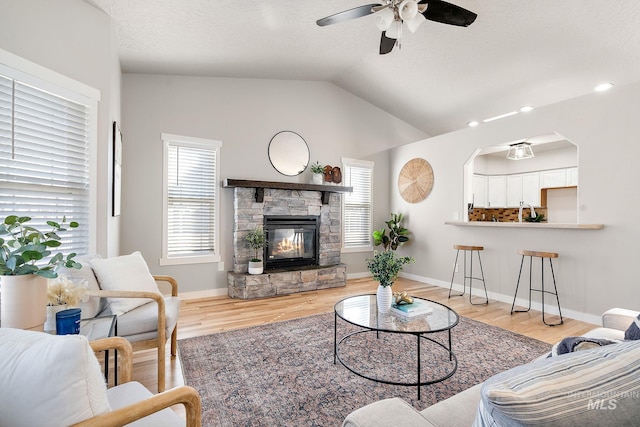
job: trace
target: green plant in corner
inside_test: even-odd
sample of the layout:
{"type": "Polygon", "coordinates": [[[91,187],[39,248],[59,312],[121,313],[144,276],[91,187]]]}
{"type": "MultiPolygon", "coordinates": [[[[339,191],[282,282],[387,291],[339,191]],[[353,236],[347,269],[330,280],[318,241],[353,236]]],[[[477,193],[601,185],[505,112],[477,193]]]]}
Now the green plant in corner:
{"type": "MultiPolygon", "coordinates": [[[[62,266],[79,269],[83,266],[74,260],[76,253],[71,253],[66,256],[58,252],[43,265],[44,260],[53,253],[49,249],[61,246],[59,232],[66,232],[66,216],[61,223],[53,221],[46,222],[52,229],[47,232],[41,231],[34,227],[25,224],[31,221],[31,217],[24,216],[8,215],[0,226],[0,236],[8,236],[0,238],[0,275],[9,276],[27,275],[32,274],[48,278],[57,278],[56,269],[62,266]]],[[[77,228],[79,224],[73,221],[68,223],[69,228],[77,228]]]]}
{"type": "Polygon", "coordinates": [[[386,250],[384,251],[374,251],[374,257],[366,260],[368,269],[372,274],[374,279],[378,281],[382,287],[391,286],[394,282],[405,264],[416,262],[413,257],[405,256],[401,257],[396,255],[396,251],[386,250]]]}
{"type": "Polygon", "coordinates": [[[404,218],[402,213],[396,214],[392,213],[390,220],[386,221],[387,228],[389,229],[389,236],[386,235],[386,230],[382,228],[373,232],[374,246],[384,245],[383,246],[386,252],[386,249],[397,250],[398,246],[409,241],[409,236],[408,238],[409,231],[401,225],[404,218]]]}
{"type": "Polygon", "coordinates": [[[260,262],[262,261],[259,255],[259,251],[268,245],[265,231],[259,226],[253,230],[248,233],[245,240],[250,248],[254,250],[254,256],[251,260],[251,262],[260,262]]]}

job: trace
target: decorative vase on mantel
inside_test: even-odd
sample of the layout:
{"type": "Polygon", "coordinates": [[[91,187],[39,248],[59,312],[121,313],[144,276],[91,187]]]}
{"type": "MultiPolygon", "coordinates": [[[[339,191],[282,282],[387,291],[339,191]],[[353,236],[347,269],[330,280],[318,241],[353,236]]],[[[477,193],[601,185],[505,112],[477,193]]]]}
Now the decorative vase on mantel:
{"type": "Polygon", "coordinates": [[[392,289],[391,285],[385,286],[379,283],[377,290],[376,297],[378,312],[381,313],[387,313],[390,311],[392,302],[392,289]]]}
{"type": "Polygon", "coordinates": [[[313,173],[312,176],[312,184],[319,185],[323,185],[324,181],[324,177],[323,174],[319,173],[313,173]]]}
{"type": "Polygon", "coordinates": [[[0,312],[0,326],[4,328],[31,329],[42,331],[45,323],[47,314],[46,309],[48,300],[47,295],[47,278],[32,274],[24,275],[6,275],[0,276],[0,286],[2,293],[0,300],[1,307],[0,312]]]}

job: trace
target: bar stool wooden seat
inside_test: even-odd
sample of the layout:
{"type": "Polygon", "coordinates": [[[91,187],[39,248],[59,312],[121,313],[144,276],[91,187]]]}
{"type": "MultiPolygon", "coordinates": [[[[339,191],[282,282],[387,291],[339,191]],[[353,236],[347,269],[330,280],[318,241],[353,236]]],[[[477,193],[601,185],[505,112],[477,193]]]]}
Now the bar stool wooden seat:
{"type": "Polygon", "coordinates": [[[452,246],[457,250],[453,270],[448,299],[454,296],[463,296],[466,289],[467,278],[469,283],[469,300],[472,305],[484,305],[488,304],[488,297],[481,259],[480,252],[484,250],[484,246],[456,245],[452,246]],[[460,251],[463,251],[464,260],[463,265],[463,290],[461,294],[452,294],[452,289],[454,280],[460,251]],[[484,302],[478,303],[474,303],[472,300],[472,288],[473,280],[477,280],[482,282],[484,288],[485,298],[484,302]],[[476,252],[481,274],[481,277],[474,277],[473,272],[473,255],[476,252]],[[469,271],[469,275],[467,275],[467,253],[470,252],[469,271]]]}
{"type": "Polygon", "coordinates": [[[555,326],[563,324],[563,319],[560,306],[552,260],[554,258],[558,258],[558,253],[527,250],[518,250],[518,254],[522,256],[519,274],[511,310],[511,314],[518,312],[528,312],[531,308],[532,292],[541,292],[542,316],[543,323],[549,326],[555,326]],[[529,257],[529,304],[527,310],[516,310],[514,309],[524,261],[525,257],[529,257]],[[559,323],[548,323],[545,319],[545,294],[555,295],[560,319],[559,323]],[[532,288],[532,261],[533,257],[541,258],[541,289],[536,289],[532,288]],[[545,290],[544,277],[544,260],[545,258],[549,260],[550,269],[553,280],[553,291],[545,290]]]}

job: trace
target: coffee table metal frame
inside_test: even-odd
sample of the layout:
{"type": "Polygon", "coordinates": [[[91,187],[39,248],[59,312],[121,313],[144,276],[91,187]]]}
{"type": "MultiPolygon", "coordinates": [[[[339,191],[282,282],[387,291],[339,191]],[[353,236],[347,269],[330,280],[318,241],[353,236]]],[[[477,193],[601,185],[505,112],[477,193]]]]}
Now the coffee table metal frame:
{"type": "MultiPolygon", "coordinates": [[[[116,336],[117,334],[117,316],[113,315],[105,315],[92,318],[81,319],[80,324],[80,335],[86,336],[89,341],[116,336]]],[[[105,350],[105,365],[104,369],[105,381],[108,381],[109,371],[109,350],[105,350]]],[[[117,385],[117,350],[114,350],[114,385],[117,385]]]]}
{"type": "MultiPolygon", "coordinates": [[[[339,306],[344,307],[345,302],[356,298],[369,299],[368,310],[370,316],[374,309],[378,323],[381,315],[377,313],[376,294],[365,294],[344,298],[334,305],[334,365],[338,361],[347,369],[354,374],[366,379],[386,384],[405,386],[416,386],[418,401],[421,397],[421,386],[432,384],[443,381],[449,378],[456,372],[458,364],[457,359],[452,349],[451,329],[458,324],[459,316],[453,309],[443,304],[430,300],[419,298],[417,299],[445,308],[449,315],[453,315],[455,320],[449,322],[445,325],[436,329],[423,330],[419,329],[410,331],[389,329],[379,325],[366,325],[361,322],[351,320],[340,314],[339,306]],[[380,332],[412,335],[416,336],[417,360],[417,366],[416,370],[417,382],[405,382],[384,380],[362,373],[342,360],[338,352],[340,345],[355,335],[375,332],[378,339],[380,332]],[[429,380],[421,381],[422,370],[421,365],[421,345],[422,339],[436,344],[449,352],[449,360],[453,362],[453,368],[443,376],[429,380]],[[349,334],[343,337],[338,342],[337,333],[338,318],[348,323],[364,329],[349,334]],[[448,332],[448,346],[425,335],[444,331],[448,332]]],[[[386,313],[382,316],[398,316],[392,313],[386,313]]],[[[404,320],[411,323],[411,319],[404,320]]]]}

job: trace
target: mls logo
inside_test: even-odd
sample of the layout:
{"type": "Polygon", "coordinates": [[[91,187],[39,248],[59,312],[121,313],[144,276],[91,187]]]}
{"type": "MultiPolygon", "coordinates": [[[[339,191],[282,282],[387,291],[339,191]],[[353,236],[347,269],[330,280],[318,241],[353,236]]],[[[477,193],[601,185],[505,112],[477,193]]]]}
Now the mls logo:
{"type": "Polygon", "coordinates": [[[617,405],[616,399],[590,399],[588,403],[587,409],[589,410],[593,409],[598,410],[611,410],[616,409],[617,405]]]}

